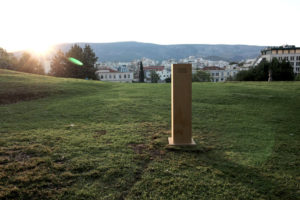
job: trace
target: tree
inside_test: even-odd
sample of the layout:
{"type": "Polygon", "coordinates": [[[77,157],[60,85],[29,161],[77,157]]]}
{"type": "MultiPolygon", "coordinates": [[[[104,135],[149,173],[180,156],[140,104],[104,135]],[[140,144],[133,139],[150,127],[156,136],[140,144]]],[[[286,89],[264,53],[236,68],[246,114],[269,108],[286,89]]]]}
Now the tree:
{"type": "Polygon", "coordinates": [[[28,52],[24,52],[22,55],[22,56],[18,61],[16,69],[19,71],[30,73],[39,74],[44,74],[45,72],[43,67],[41,63],[35,58],[30,54],[28,52]]]}
{"type": "Polygon", "coordinates": [[[167,83],[171,83],[171,77],[169,77],[165,79],[166,84],[167,83]]]}
{"type": "Polygon", "coordinates": [[[252,73],[253,69],[249,69],[251,70],[247,70],[238,72],[234,78],[234,80],[239,81],[254,81],[254,75],[253,71],[252,73]]]}
{"type": "Polygon", "coordinates": [[[139,64],[140,68],[139,73],[139,82],[144,82],[144,73],[142,61],[140,61],[139,64]]]}
{"type": "Polygon", "coordinates": [[[91,45],[85,45],[84,49],[83,50],[83,59],[85,74],[87,78],[92,79],[97,79],[95,72],[96,72],[96,68],[94,66],[98,59],[90,46],[91,45]]]}
{"type": "Polygon", "coordinates": [[[5,69],[9,69],[14,70],[16,68],[17,60],[13,55],[13,54],[8,53],[5,49],[1,48],[0,49],[0,68],[5,69]]]}
{"type": "Polygon", "coordinates": [[[80,78],[97,79],[96,74],[95,76],[96,69],[94,65],[97,60],[98,59],[90,46],[91,45],[85,45],[84,49],[83,49],[78,45],[76,44],[71,47],[69,51],[64,54],[62,51],[58,51],[51,61],[51,67],[50,74],[54,76],[65,77],[80,78]],[[67,59],[71,57],[74,58],[82,62],[84,64],[81,66],[79,66],[71,62],[67,59]]]}
{"type": "Polygon", "coordinates": [[[272,80],[277,81],[290,81],[294,80],[295,74],[294,76],[293,68],[289,62],[287,62],[284,60],[281,62],[280,62],[275,58],[274,58],[271,63],[270,69],[271,69],[272,76],[272,80]]]}
{"type": "Polygon", "coordinates": [[[200,70],[199,70],[194,74],[192,76],[192,81],[195,82],[210,82],[211,80],[210,74],[204,71],[200,70]]]}
{"type": "MultiPolygon", "coordinates": [[[[66,67],[68,70],[68,77],[77,78],[85,78],[85,73],[83,69],[83,66],[79,66],[73,63],[69,62],[66,63],[67,67],[66,67]]],[[[83,55],[83,50],[79,45],[75,44],[74,44],[66,54],[65,53],[67,59],[71,57],[76,59],[82,62],[84,58],[83,55]]]]}
{"type": "Polygon", "coordinates": [[[69,77],[68,61],[64,53],[60,50],[58,50],[58,51],[54,56],[51,61],[50,68],[51,68],[49,74],[53,76],[60,77],[69,77]]]}
{"type": "Polygon", "coordinates": [[[161,80],[160,79],[159,73],[158,75],[155,70],[151,70],[150,74],[151,82],[152,83],[156,83],[159,81],[157,80],[161,80]]]}

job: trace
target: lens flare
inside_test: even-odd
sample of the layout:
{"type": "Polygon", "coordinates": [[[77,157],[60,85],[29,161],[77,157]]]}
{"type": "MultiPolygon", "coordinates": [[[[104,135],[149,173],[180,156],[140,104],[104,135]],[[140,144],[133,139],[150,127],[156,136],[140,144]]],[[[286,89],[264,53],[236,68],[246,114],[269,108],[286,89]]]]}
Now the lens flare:
{"type": "Polygon", "coordinates": [[[69,57],[68,60],[73,63],[77,65],[81,66],[84,64],[82,62],[72,57],[69,57]]]}

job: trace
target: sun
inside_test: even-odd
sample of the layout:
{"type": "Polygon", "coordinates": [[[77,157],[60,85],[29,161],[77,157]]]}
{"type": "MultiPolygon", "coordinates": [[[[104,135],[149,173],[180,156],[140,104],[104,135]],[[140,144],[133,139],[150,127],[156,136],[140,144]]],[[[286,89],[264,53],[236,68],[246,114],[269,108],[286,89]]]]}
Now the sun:
{"type": "Polygon", "coordinates": [[[29,51],[34,54],[41,56],[45,55],[51,51],[52,47],[52,45],[51,44],[41,43],[37,43],[39,42],[30,44],[30,46],[25,49],[25,50],[29,51]]]}
{"type": "Polygon", "coordinates": [[[9,42],[3,45],[4,48],[10,52],[25,51],[29,52],[36,55],[37,56],[44,56],[48,54],[53,49],[53,45],[55,44],[46,41],[40,40],[33,40],[35,39],[27,40],[22,40],[18,39],[20,40],[12,40],[9,42]]]}

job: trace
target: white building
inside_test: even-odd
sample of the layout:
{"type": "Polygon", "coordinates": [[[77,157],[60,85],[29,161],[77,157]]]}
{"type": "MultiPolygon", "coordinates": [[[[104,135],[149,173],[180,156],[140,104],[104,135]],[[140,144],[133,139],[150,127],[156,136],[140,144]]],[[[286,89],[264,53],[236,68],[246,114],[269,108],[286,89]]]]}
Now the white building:
{"type": "Polygon", "coordinates": [[[236,68],[230,68],[232,67],[226,68],[222,68],[214,66],[210,66],[212,67],[205,67],[201,70],[203,70],[209,73],[211,77],[213,83],[214,82],[222,82],[226,81],[229,77],[233,77],[237,74],[239,70],[236,68]]]}
{"type": "Polygon", "coordinates": [[[164,70],[164,66],[147,66],[143,68],[146,80],[151,78],[151,71],[155,71],[156,73],[160,72],[164,70]]]}
{"type": "Polygon", "coordinates": [[[159,75],[161,81],[165,81],[165,79],[170,78],[171,78],[171,71],[165,69],[161,71],[159,71],[155,72],[159,75]]]}
{"type": "Polygon", "coordinates": [[[300,73],[300,47],[296,47],[293,45],[283,45],[285,46],[273,47],[269,47],[261,51],[261,55],[260,56],[257,60],[254,65],[256,65],[260,63],[264,59],[270,62],[273,58],[277,58],[280,61],[285,60],[290,62],[292,67],[293,67],[295,75],[300,73]]]}
{"type": "Polygon", "coordinates": [[[96,74],[99,80],[103,81],[118,82],[132,82],[134,77],[133,76],[133,72],[119,72],[115,70],[108,68],[103,68],[96,71],[96,74]]]}

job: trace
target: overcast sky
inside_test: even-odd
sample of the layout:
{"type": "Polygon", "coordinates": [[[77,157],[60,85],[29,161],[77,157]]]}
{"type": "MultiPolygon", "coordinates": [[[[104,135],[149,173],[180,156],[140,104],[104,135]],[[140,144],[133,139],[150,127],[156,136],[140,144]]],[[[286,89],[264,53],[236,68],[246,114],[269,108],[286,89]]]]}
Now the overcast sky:
{"type": "Polygon", "coordinates": [[[52,44],[67,42],[102,42],[135,41],[162,44],[182,44],[186,43],[211,44],[227,44],[274,45],[291,44],[300,46],[300,27],[299,22],[300,0],[93,0],[0,0],[0,46],[10,51],[28,49],[42,50],[52,44]]]}

